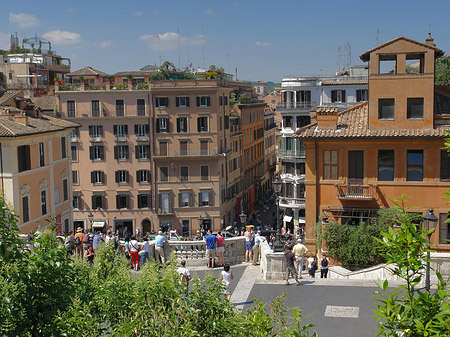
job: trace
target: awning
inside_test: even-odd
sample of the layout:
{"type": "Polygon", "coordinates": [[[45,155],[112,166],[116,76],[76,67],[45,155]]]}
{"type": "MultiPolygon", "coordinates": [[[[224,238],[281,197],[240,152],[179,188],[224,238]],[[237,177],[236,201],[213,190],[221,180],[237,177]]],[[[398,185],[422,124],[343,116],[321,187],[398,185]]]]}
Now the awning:
{"type": "Polygon", "coordinates": [[[302,224],[306,223],[305,222],[305,217],[299,217],[298,222],[302,224]]]}
{"type": "Polygon", "coordinates": [[[285,222],[290,222],[292,220],[292,216],[284,215],[283,220],[285,222]]]}
{"type": "Polygon", "coordinates": [[[106,222],[104,221],[97,221],[92,223],[92,227],[101,228],[103,228],[105,226],[106,222]]]}

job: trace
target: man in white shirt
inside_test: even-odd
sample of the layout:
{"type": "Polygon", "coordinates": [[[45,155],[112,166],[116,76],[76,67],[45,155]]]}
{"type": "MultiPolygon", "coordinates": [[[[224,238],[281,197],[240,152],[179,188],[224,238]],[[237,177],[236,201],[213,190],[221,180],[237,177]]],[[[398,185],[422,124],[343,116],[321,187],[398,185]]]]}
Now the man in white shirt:
{"type": "Polygon", "coordinates": [[[192,279],[189,269],[186,268],[186,261],[181,259],[180,266],[177,270],[177,272],[180,276],[180,283],[181,285],[186,287],[186,297],[188,293],[189,281],[192,279]]]}
{"type": "Polygon", "coordinates": [[[265,237],[261,236],[261,232],[259,229],[254,239],[253,254],[253,265],[257,265],[259,264],[260,250],[260,244],[266,240],[265,237]]]}
{"type": "Polygon", "coordinates": [[[306,246],[302,244],[302,240],[298,239],[296,244],[293,248],[293,252],[295,255],[296,261],[295,261],[297,273],[300,277],[301,279],[301,273],[304,262],[304,258],[306,253],[308,250],[306,246]]]}

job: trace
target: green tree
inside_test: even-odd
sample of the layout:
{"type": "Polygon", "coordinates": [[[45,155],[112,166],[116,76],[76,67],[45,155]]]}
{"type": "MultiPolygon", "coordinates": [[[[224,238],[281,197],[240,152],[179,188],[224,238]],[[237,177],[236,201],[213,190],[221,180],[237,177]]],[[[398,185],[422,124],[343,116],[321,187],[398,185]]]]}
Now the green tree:
{"type": "Polygon", "coordinates": [[[435,83],[438,85],[443,85],[447,84],[450,80],[450,59],[447,55],[447,57],[443,57],[436,59],[435,68],[435,83]]]}
{"type": "Polygon", "coordinates": [[[383,234],[383,239],[376,239],[381,245],[380,252],[385,259],[387,264],[395,264],[392,273],[404,281],[404,285],[388,290],[389,284],[387,280],[378,284],[382,291],[379,297],[375,299],[377,308],[375,312],[379,330],[378,336],[401,336],[408,337],[431,336],[450,336],[450,322],[448,318],[450,311],[450,295],[448,280],[444,280],[441,274],[435,271],[438,278],[437,291],[428,293],[419,287],[425,273],[425,263],[427,259],[426,253],[430,249],[427,244],[427,235],[432,232],[422,232],[416,224],[411,222],[407,213],[410,209],[405,207],[406,199],[403,195],[400,199],[393,200],[396,206],[395,208],[401,216],[397,222],[401,229],[397,230],[391,228],[383,234]]]}

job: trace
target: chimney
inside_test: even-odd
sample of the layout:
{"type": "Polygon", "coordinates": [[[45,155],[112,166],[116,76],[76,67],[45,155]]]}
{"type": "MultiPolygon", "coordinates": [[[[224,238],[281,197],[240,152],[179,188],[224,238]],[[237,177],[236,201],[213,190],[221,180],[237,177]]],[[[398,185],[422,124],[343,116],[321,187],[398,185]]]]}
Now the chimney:
{"type": "Polygon", "coordinates": [[[434,45],[434,40],[431,35],[431,34],[430,32],[426,40],[426,45],[433,47],[436,47],[435,43],[434,45]]]}
{"type": "Polygon", "coordinates": [[[14,122],[19,123],[24,125],[28,125],[28,116],[24,114],[16,115],[14,115],[13,120],[14,122]]]}
{"type": "Polygon", "coordinates": [[[316,110],[316,117],[319,130],[320,129],[325,129],[336,130],[337,128],[338,111],[339,111],[338,107],[317,107],[316,110]]]}

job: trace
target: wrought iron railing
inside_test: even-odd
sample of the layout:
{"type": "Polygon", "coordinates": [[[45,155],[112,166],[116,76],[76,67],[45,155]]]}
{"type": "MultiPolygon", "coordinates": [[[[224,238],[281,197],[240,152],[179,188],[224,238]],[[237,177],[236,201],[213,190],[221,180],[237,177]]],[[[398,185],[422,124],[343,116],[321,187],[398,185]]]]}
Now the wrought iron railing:
{"type": "Polygon", "coordinates": [[[337,198],[340,199],[363,200],[369,200],[375,198],[375,187],[372,185],[361,185],[349,184],[347,185],[336,185],[337,189],[337,198]]]}

